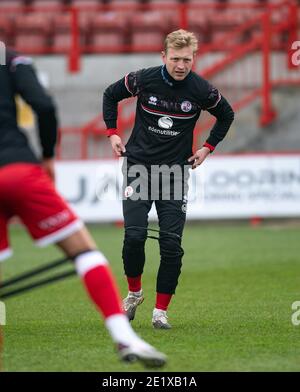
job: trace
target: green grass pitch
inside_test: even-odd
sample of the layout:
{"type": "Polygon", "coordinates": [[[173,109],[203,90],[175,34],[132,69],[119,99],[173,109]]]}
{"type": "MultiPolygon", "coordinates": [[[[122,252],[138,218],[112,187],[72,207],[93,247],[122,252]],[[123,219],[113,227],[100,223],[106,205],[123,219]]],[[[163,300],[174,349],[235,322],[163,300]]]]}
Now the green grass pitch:
{"type": "MultiPolygon", "coordinates": [[[[294,326],[291,321],[293,301],[300,301],[300,233],[297,227],[262,226],[253,228],[241,223],[234,225],[187,225],[184,236],[184,263],[177,291],[168,312],[172,330],[154,330],[150,322],[155,298],[155,284],[159,258],[158,243],[152,239],[147,241],[147,258],[143,282],[145,300],[138,310],[133,325],[140,335],[168,355],[169,361],[164,370],[171,371],[300,371],[300,326],[294,326]]],[[[70,279],[6,300],[7,325],[3,327],[4,337],[3,368],[7,371],[143,371],[139,364],[130,365],[123,364],[119,361],[101,319],[88,299],[77,276],[70,279]]],[[[2,277],[6,278],[60,257],[60,252],[53,247],[41,250],[34,247],[25,231],[19,227],[11,227],[11,234],[14,256],[2,265],[2,277]]],[[[110,226],[90,226],[91,231],[101,249],[109,259],[123,295],[127,293],[122,269],[121,254],[123,230],[110,226]]]]}

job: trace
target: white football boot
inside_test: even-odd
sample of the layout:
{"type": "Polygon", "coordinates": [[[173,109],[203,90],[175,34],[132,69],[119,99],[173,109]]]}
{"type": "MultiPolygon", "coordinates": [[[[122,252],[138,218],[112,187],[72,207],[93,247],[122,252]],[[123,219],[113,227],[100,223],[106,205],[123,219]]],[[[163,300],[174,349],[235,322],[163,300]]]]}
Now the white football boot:
{"type": "Polygon", "coordinates": [[[168,322],[168,318],[165,310],[155,309],[153,311],[152,323],[154,328],[159,329],[170,329],[172,328],[170,324],[168,322]]]}
{"type": "Polygon", "coordinates": [[[139,305],[144,301],[143,293],[142,290],[137,294],[129,291],[127,296],[123,301],[123,308],[130,322],[134,319],[136,310],[139,305]]]}
{"type": "Polygon", "coordinates": [[[122,361],[131,363],[139,361],[146,367],[151,368],[156,368],[164,366],[166,363],[167,359],[166,355],[158,351],[153,347],[145,342],[141,339],[127,345],[123,344],[118,344],[117,348],[119,357],[122,361]]]}

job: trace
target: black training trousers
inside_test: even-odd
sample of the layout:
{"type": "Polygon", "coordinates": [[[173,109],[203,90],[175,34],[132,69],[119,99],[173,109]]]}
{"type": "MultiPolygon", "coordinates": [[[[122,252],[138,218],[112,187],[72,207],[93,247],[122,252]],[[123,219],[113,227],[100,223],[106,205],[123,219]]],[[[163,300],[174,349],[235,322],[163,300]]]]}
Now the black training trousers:
{"type": "Polygon", "coordinates": [[[151,182],[154,178],[149,175],[148,179],[141,181],[141,183],[148,183],[149,188],[148,197],[144,197],[145,200],[135,197],[140,188],[131,187],[136,179],[142,176],[128,175],[128,170],[123,172],[124,178],[123,191],[123,211],[125,227],[125,234],[122,254],[125,274],[129,277],[137,277],[143,273],[145,261],[145,242],[147,237],[148,215],[154,201],[155,204],[159,223],[160,266],[158,271],[156,289],[158,293],[174,294],[178,281],[181,270],[183,251],[181,247],[181,240],[186,218],[186,205],[187,179],[180,178],[171,180],[170,200],[164,200],[162,180],[159,183],[159,189],[154,198],[150,191],[151,182]],[[182,194],[179,199],[177,194],[174,198],[174,183],[179,182],[182,189],[182,194]]]}

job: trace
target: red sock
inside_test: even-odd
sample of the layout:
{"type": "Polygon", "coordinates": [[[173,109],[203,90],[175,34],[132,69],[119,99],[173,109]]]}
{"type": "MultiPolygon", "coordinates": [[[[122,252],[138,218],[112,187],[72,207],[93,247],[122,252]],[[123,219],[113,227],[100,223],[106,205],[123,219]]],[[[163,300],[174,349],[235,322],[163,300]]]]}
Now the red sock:
{"type": "Polygon", "coordinates": [[[140,291],[141,289],[141,279],[142,275],[140,275],[134,278],[126,276],[128,283],[128,287],[129,291],[136,292],[140,291]]]}
{"type": "Polygon", "coordinates": [[[89,294],[91,298],[95,304],[99,309],[105,318],[106,318],[114,314],[118,314],[123,313],[120,296],[114,279],[108,265],[101,265],[90,270],[84,275],[83,280],[89,294]]]}
{"type": "Polygon", "coordinates": [[[155,308],[158,309],[164,310],[166,311],[171,300],[173,294],[156,293],[156,303],[155,308]]]}

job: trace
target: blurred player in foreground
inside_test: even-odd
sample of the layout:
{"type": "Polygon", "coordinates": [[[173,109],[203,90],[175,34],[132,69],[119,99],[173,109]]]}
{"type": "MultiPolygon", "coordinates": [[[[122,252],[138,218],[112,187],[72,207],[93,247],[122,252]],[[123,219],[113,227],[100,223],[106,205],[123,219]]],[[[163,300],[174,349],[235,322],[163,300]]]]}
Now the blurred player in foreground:
{"type": "Polygon", "coordinates": [[[103,101],[103,112],[112,148],[118,156],[125,155],[127,166],[123,171],[124,177],[124,188],[123,211],[125,227],[125,235],[122,255],[125,273],[128,283],[128,294],[123,303],[129,319],[133,320],[137,308],[144,300],[141,281],[145,260],[145,242],[147,237],[148,215],[154,201],[156,207],[159,224],[160,265],[157,276],[156,293],[156,301],[152,316],[153,328],[170,330],[171,326],[167,319],[167,309],[177,286],[182,264],[183,250],[181,246],[182,235],[186,218],[188,167],[194,169],[202,163],[227,133],[234,118],[234,114],[230,105],[217,89],[192,70],[198,44],[195,34],[182,30],[171,32],[166,38],[164,50],[162,53],[163,65],[132,72],[106,89],[103,101]],[[134,96],[138,97],[134,128],[125,148],[116,128],[118,101],[134,96]],[[205,144],[193,154],[192,149],[194,128],[202,110],[206,110],[216,117],[216,121],[205,144]],[[147,178],[143,183],[145,198],[137,198],[133,185],[142,178],[147,178]],[[159,180],[160,171],[165,178],[159,180]],[[170,185],[171,191],[165,192],[170,185]],[[170,172],[176,173],[171,177],[170,172]]]}
{"type": "Polygon", "coordinates": [[[37,245],[44,246],[54,243],[69,257],[74,261],[76,270],[92,300],[104,317],[106,327],[117,347],[120,358],[125,361],[131,362],[139,360],[146,366],[157,367],[164,365],[166,357],[135,334],[122,310],[121,300],[116,285],[106,258],[98,249],[86,228],[54,188],[54,153],[57,136],[57,122],[55,106],[51,98],[44,90],[38,80],[30,58],[22,56],[7,49],[6,58],[6,65],[0,65],[0,262],[11,255],[7,230],[9,219],[15,215],[21,219],[37,245]],[[26,138],[17,126],[15,97],[18,93],[33,109],[37,116],[42,153],[41,163],[36,157],[29,146],[26,138]]]}

